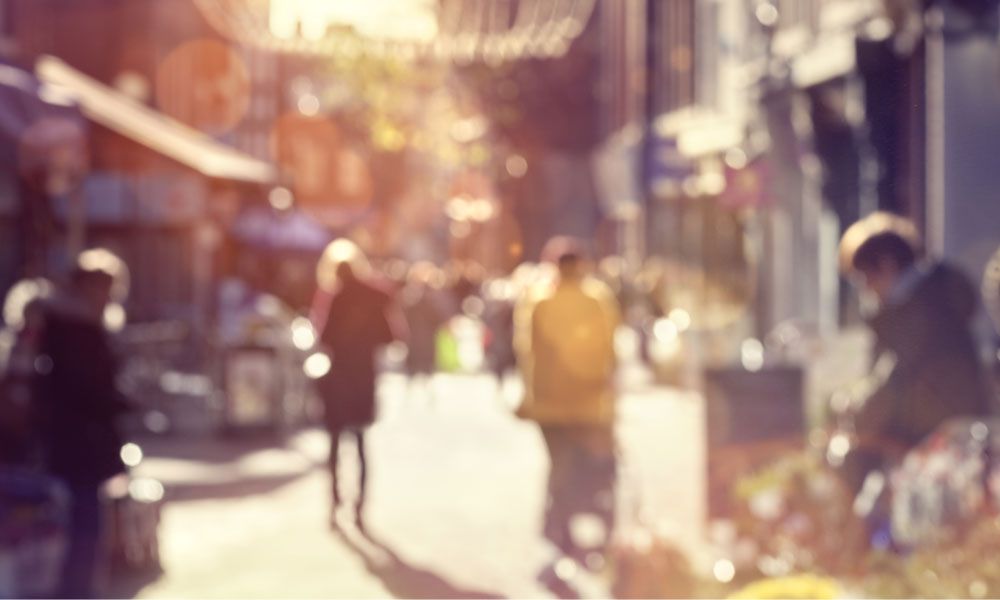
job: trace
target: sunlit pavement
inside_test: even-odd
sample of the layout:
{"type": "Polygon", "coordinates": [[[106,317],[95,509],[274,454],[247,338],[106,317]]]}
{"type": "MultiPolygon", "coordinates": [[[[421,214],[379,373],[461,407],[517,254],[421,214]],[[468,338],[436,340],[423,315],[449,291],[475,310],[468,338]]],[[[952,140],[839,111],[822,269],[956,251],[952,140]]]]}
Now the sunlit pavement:
{"type": "MultiPolygon", "coordinates": [[[[368,537],[362,537],[345,518],[342,534],[329,531],[328,478],[322,466],[328,445],[324,434],[311,430],[293,437],[282,450],[258,448],[232,460],[208,464],[194,460],[150,458],[150,473],[185,491],[166,505],[161,532],[164,576],[137,592],[139,597],[267,598],[288,597],[551,597],[535,578],[552,557],[540,535],[546,460],[538,428],[513,417],[507,405],[519,393],[513,380],[499,396],[495,380],[485,376],[438,376],[430,387],[410,386],[404,378],[390,375],[382,379],[380,419],[367,436],[370,485],[366,518],[368,537]],[[198,493],[198,478],[205,478],[206,493],[198,493]]],[[[697,396],[631,382],[621,404],[620,435],[623,457],[619,490],[620,533],[639,525],[662,532],[692,550],[698,549],[703,517],[702,466],[702,406],[697,396]]],[[[584,595],[606,595],[598,579],[584,595]]],[[[343,456],[354,457],[348,441],[343,456]]],[[[355,465],[350,460],[343,468],[353,472],[355,465]]]]}

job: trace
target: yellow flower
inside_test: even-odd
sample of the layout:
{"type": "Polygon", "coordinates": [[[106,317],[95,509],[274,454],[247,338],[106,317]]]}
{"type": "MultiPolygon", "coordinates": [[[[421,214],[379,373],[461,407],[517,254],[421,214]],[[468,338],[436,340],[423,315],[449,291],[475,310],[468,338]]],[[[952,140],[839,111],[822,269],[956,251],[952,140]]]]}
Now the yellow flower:
{"type": "Polygon", "coordinates": [[[835,580],[808,574],[765,579],[751,583],[729,596],[730,599],[747,600],[809,599],[822,600],[833,600],[840,597],[841,591],[835,580]]]}

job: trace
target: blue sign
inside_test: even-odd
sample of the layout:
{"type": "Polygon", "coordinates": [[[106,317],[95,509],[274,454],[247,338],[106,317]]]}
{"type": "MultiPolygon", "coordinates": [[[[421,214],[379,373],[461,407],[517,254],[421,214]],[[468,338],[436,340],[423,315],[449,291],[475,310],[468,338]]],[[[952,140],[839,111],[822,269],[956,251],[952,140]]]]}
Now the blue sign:
{"type": "Polygon", "coordinates": [[[695,168],[692,162],[680,152],[676,138],[659,136],[654,133],[646,137],[645,150],[645,179],[648,189],[654,192],[667,188],[679,188],[684,180],[695,173],[695,168]]]}

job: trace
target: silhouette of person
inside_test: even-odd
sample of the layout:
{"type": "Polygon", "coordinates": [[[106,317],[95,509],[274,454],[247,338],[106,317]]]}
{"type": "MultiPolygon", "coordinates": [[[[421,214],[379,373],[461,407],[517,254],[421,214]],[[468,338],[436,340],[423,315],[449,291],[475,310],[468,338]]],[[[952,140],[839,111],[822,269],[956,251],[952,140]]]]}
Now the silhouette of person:
{"type": "Polygon", "coordinates": [[[331,243],[324,254],[319,273],[320,286],[331,296],[321,323],[317,323],[321,343],[332,353],[332,368],[318,383],[325,408],[325,423],[330,435],[330,450],[329,463],[332,491],[331,525],[336,525],[335,517],[342,500],[338,479],[339,441],[343,434],[351,435],[356,443],[360,464],[359,490],[355,513],[358,526],[364,528],[363,512],[366,495],[367,469],[363,430],[375,420],[376,352],[380,347],[404,336],[405,323],[388,291],[369,277],[370,268],[364,255],[358,247],[348,240],[340,239],[331,243]]]}
{"type": "Polygon", "coordinates": [[[108,272],[77,267],[71,274],[66,292],[45,305],[42,337],[36,367],[44,461],[50,473],[64,482],[69,489],[71,502],[68,546],[58,593],[60,597],[83,598],[96,596],[96,574],[102,560],[104,523],[100,487],[108,479],[126,470],[120,456],[122,440],[116,425],[116,418],[129,408],[115,385],[119,368],[102,321],[104,311],[110,300],[114,278],[108,272]]]}
{"type": "Polygon", "coordinates": [[[549,455],[548,505],[543,532],[553,544],[568,556],[590,566],[600,562],[614,526],[614,489],[617,467],[614,433],[615,399],[613,376],[615,368],[614,333],[620,321],[620,312],[613,294],[605,285],[587,275],[583,254],[577,241],[558,237],[547,245],[545,254],[559,267],[555,283],[529,293],[519,304],[515,321],[515,344],[527,391],[518,415],[539,423],[549,455]],[[581,548],[570,533],[573,516],[586,513],[597,516],[605,527],[604,543],[596,548],[581,548]]]}

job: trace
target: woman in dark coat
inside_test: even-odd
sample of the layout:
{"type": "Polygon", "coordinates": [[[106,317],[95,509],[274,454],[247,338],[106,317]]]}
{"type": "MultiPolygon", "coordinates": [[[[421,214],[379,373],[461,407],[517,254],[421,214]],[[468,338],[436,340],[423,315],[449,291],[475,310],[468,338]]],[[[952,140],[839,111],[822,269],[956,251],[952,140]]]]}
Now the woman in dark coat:
{"type": "Polygon", "coordinates": [[[355,511],[358,526],[363,528],[362,514],[365,497],[367,473],[364,445],[364,429],[375,420],[376,350],[401,335],[402,319],[397,314],[389,292],[366,278],[367,262],[354,244],[345,240],[336,240],[326,251],[320,267],[320,286],[333,290],[324,323],[319,327],[321,341],[332,354],[332,369],[320,380],[319,385],[325,408],[325,422],[330,434],[330,450],[329,465],[331,474],[332,502],[331,524],[335,524],[334,518],[341,499],[337,476],[340,435],[348,432],[355,438],[360,462],[359,496],[355,511]]]}

